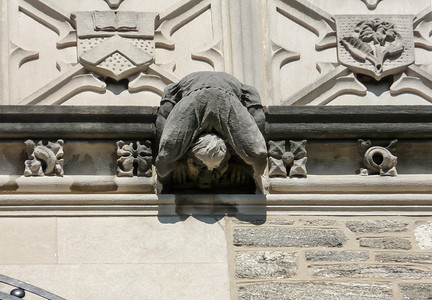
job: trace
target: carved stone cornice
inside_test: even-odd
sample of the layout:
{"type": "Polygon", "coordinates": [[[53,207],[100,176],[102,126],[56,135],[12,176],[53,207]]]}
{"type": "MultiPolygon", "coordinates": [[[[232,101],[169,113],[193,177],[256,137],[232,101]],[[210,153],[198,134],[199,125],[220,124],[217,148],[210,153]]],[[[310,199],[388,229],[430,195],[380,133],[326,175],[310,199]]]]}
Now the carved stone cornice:
{"type": "MultiPolygon", "coordinates": [[[[266,139],[357,139],[362,138],[375,139],[379,138],[384,139],[404,138],[415,139],[432,139],[432,107],[426,106],[323,106],[318,107],[308,106],[271,106],[266,109],[266,139]]],[[[0,139],[46,139],[50,138],[77,139],[154,139],[155,133],[156,107],[142,107],[132,106],[116,107],[100,106],[96,107],[72,106],[0,106],[0,139]]]]}
{"type": "Polygon", "coordinates": [[[322,106],[318,107],[308,106],[273,106],[267,108],[266,120],[267,124],[267,139],[323,139],[327,140],[332,139],[338,140],[343,139],[357,139],[361,138],[386,139],[421,139],[432,138],[432,108],[428,106],[322,106]]]}
{"type": "Polygon", "coordinates": [[[0,138],[15,139],[39,138],[44,139],[52,138],[75,139],[138,139],[153,138],[155,135],[155,129],[154,122],[156,118],[156,107],[140,107],[132,106],[122,107],[60,106],[0,106],[0,138]]]}

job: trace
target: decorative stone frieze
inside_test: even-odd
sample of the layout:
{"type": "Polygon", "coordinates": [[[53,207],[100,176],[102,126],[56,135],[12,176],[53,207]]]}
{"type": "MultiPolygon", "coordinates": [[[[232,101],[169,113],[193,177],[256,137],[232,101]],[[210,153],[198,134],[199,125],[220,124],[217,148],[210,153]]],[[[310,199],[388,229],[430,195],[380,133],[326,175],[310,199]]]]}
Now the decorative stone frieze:
{"type": "Polygon", "coordinates": [[[133,142],[127,143],[121,140],[116,142],[117,148],[117,176],[122,177],[128,177],[139,176],[152,177],[152,155],[151,142],[147,140],[142,144],[138,141],[134,144],[133,142]]]}
{"type": "Polygon", "coordinates": [[[234,187],[236,191],[252,192],[251,187],[255,186],[258,191],[262,191],[261,177],[267,164],[267,150],[263,135],[265,118],[258,93],[253,87],[242,84],[234,77],[225,73],[205,72],[191,73],[175,84],[168,85],[161,100],[161,104],[156,122],[157,134],[159,141],[159,151],[156,161],[156,167],[159,178],[165,188],[198,189],[220,193],[234,187]]]}
{"type": "Polygon", "coordinates": [[[29,140],[25,141],[26,152],[29,159],[25,161],[25,165],[24,176],[39,176],[50,175],[63,176],[64,173],[63,168],[64,161],[62,158],[64,153],[63,148],[64,141],[60,139],[55,142],[46,142],[40,141],[36,144],[33,140],[29,140]]]}
{"type": "Polygon", "coordinates": [[[307,161],[306,140],[298,141],[289,140],[289,147],[286,140],[278,141],[274,141],[270,140],[268,144],[269,148],[268,152],[269,156],[269,177],[307,177],[306,164],[307,161]]]}
{"type": "Polygon", "coordinates": [[[373,77],[377,80],[389,75],[398,73],[414,62],[414,40],[413,33],[412,16],[390,15],[375,15],[372,17],[369,15],[341,15],[336,17],[338,48],[338,59],[340,63],[346,66],[351,70],[357,73],[365,74],[373,77]]]}
{"type": "Polygon", "coordinates": [[[362,162],[364,167],[360,169],[360,174],[365,176],[373,174],[379,174],[383,176],[397,176],[396,166],[397,162],[397,157],[393,155],[390,151],[396,146],[397,140],[393,140],[387,147],[377,146],[373,146],[370,140],[365,141],[359,138],[359,151],[362,158],[362,162]]]}

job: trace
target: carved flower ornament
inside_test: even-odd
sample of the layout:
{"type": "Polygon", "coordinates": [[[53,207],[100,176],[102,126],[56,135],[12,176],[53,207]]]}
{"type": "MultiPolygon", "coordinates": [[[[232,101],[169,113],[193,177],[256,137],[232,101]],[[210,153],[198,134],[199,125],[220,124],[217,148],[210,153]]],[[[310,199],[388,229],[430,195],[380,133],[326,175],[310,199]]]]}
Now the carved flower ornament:
{"type": "Polygon", "coordinates": [[[367,60],[374,64],[376,76],[382,74],[383,70],[383,64],[386,58],[399,56],[403,52],[404,48],[401,36],[394,28],[394,24],[376,18],[359,22],[356,26],[354,31],[358,33],[358,37],[349,36],[342,39],[341,43],[351,54],[355,58],[363,62],[367,60]]]}
{"type": "Polygon", "coordinates": [[[364,42],[368,43],[373,41],[375,44],[379,44],[383,47],[386,42],[391,42],[395,41],[395,40],[398,35],[394,29],[394,25],[388,22],[382,21],[378,18],[376,19],[363,21],[357,24],[355,31],[359,33],[359,38],[364,42]]]}

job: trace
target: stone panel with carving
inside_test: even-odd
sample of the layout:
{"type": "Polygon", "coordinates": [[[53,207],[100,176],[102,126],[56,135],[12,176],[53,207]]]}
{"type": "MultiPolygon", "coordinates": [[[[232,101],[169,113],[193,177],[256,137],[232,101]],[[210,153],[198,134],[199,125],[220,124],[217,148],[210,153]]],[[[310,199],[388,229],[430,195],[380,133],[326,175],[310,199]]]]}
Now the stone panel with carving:
{"type": "Polygon", "coordinates": [[[414,47],[412,23],[412,16],[371,15],[342,15],[340,16],[335,16],[337,28],[338,48],[338,58],[339,62],[356,72],[366,74],[373,77],[378,80],[390,74],[398,73],[414,62],[414,47]]]}
{"type": "Polygon", "coordinates": [[[125,177],[142,176],[148,177],[152,176],[152,155],[151,142],[146,140],[142,145],[138,140],[135,144],[133,142],[127,143],[121,140],[116,142],[117,148],[117,176],[121,177],[125,177]]]}
{"type": "Polygon", "coordinates": [[[360,174],[365,176],[374,174],[378,174],[382,176],[397,176],[396,164],[397,166],[397,157],[392,154],[390,150],[394,150],[397,140],[393,140],[387,147],[377,146],[373,146],[371,140],[363,140],[359,139],[359,152],[362,159],[362,164],[363,166],[360,170],[360,174]]]}
{"type": "Polygon", "coordinates": [[[226,35],[223,30],[222,6],[220,2],[215,0],[187,1],[176,1],[170,4],[147,1],[136,2],[120,0],[90,1],[83,3],[54,3],[44,0],[38,1],[18,0],[5,3],[9,13],[3,24],[13,38],[9,48],[8,64],[10,72],[6,73],[10,90],[2,94],[1,103],[27,105],[57,105],[61,104],[80,105],[156,105],[166,85],[178,81],[179,77],[194,71],[224,71],[229,64],[226,60],[227,48],[226,35]]]}
{"type": "Polygon", "coordinates": [[[307,177],[306,163],[307,161],[306,140],[298,141],[291,140],[289,141],[281,140],[283,141],[274,141],[270,140],[268,144],[269,148],[268,152],[269,156],[269,177],[307,177]]]}
{"type": "Polygon", "coordinates": [[[49,142],[39,141],[37,144],[32,140],[25,141],[26,151],[28,158],[25,162],[24,176],[39,176],[50,175],[63,176],[64,172],[63,167],[64,160],[62,158],[64,153],[63,150],[63,140],[58,140],[55,142],[49,142]]]}

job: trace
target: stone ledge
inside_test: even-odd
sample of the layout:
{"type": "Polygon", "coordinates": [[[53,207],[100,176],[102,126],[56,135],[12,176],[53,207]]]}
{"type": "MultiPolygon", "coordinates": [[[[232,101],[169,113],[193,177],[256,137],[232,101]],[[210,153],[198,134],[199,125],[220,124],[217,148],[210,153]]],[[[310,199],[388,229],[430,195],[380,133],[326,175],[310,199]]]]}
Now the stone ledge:
{"type": "Polygon", "coordinates": [[[263,216],[257,221],[260,225],[268,216],[283,214],[288,216],[309,215],[380,215],[430,216],[432,212],[432,195],[424,194],[397,194],[393,195],[359,194],[336,195],[332,194],[314,194],[256,195],[240,195],[226,194],[202,195],[198,194],[188,195],[178,195],[166,194],[158,195],[151,193],[132,192],[127,186],[121,187],[129,191],[125,193],[118,192],[76,193],[53,193],[49,187],[44,191],[21,193],[0,193],[0,216],[44,216],[93,215],[218,215],[232,215],[241,220],[248,222],[250,216],[263,216]]]}
{"type": "Polygon", "coordinates": [[[393,177],[374,175],[369,176],[351,175],[310,175],[306,178],[270,178],[270,192],[275,194],[282,193],[372,193],[432,193],[432,174],[423,174],[419,175],[415,175],[400,175],[393,177]]]}
{"type": "Polygon", "coordinates": [[[120,177],[114,176],[82,175],[62,176],[64,177],[51,176],[31,177],[2,175],[0,178],[0,198],[3,193],[28,193],[35,194],[82,193],[143,193],[150,194],[155,193],[155,178],[151,177],[120,177]]]}
{"type": "Polygon", "coordinates": [[[268,125],[268,137],[272,139],[355,139],[367,137],[370,138],[385,138],[396,137],[400,139],[405,138],[428,138],[432,137],[432,108],[425,106],[322,106],[315,107],[311,106],[272,106],[267,108],[266,118],[268,125]]]}

